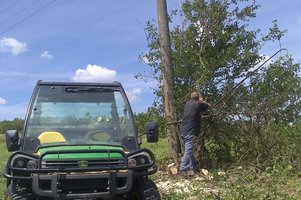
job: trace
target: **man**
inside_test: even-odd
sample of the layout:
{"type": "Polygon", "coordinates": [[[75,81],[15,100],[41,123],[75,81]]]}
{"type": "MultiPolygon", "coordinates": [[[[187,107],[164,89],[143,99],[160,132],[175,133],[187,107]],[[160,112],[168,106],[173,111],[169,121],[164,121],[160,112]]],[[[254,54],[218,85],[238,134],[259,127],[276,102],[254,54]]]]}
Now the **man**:
{"type": "Polygon", "coordinates": [[[180,133],[184,143],[185,151],[181,161],[180,168],[180,173],[184,173],[188,172],[192,170],[194,173],[197,169],[197,166],[196,161],[194,155],[194,147],[196,136],[198,136],[200,132],[201,118],[201,113],[206,111],[210,108],[210,104],[206,103],[200,96],[198,92],[192,92],[190,95],[190,100],[187,101],[184,108],[184,114],[180,127],[180,133]]]}

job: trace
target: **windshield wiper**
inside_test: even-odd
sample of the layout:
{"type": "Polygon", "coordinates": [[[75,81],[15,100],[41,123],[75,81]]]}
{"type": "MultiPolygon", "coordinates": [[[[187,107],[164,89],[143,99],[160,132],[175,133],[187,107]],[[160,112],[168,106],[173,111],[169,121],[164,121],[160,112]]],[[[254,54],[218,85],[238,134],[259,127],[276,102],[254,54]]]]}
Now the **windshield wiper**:
{"type": "Polygon", "coordinates": [[[72,93],[84,93],[89,92],[87,93],[92,92],[90,93],[97,92],[111,92],[116,91],[116,90],[112,88],[102,87],[68,87],[64,90],[67,92],[72,93]]]}

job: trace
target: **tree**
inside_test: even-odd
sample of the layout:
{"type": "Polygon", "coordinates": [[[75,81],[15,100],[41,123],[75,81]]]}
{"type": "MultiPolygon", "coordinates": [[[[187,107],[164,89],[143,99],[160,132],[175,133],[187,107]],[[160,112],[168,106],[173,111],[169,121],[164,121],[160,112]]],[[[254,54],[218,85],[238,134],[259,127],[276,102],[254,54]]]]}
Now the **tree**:
{"type": "MultiPolygon", "coordinates": [[[[253,3],[240,10],[236,7],[229,11],[230,8],[238,4],[228,1],[215,0],[208,3],[207,1],[185,1],[182,12],[174,12],[174,14],[180,13],[183,18],[183,24],[179,25],[175,25],[171,33],[171,39],[173,54],[175,78],[175,100],[178,105],[183,104],[188,93],[196,89],[201,91],[201,93],[212,101],[218,97],[221,97],[223,93],[233,86],[235,79],[240,78],[245,71],[253,66],[259,59],[258,51],[261,43],[255,41],[258,30],[254,31],[246,31],[246,24],[240,25],[250,17],[254,17],[253,11],[258,7],[253,3]]],[[[155,25],[149,22],[146,28],[147,37],[149,44],[149,52],[143,56],[147,58],[153,71],[154,78],[160,83],[162,80],[162,66],[160,62],[159,42],[158,31],[155,25]]],[[[162,95],[160,86],[156,92],[160,95],[162,95]]]]}
{"type": "Polygon", "coordinates": [[[163,94],[165,116],[167,123],[166,129],[170,145],[170,149],[174,162],[178,166],[178,155],[180,152],[180,145],[177,127],[175,123],[176,121],[176,111],[174,103],[174,73],[172,65],[172,60],[170,42],[169,30],[168,21],[166,0],[157,0],[158,17],[160,37],[160,51],[162,67],[163,83],[163,94]]]}
{"type": "MultiPolygon", "coordinates": [[[[258,53],[266,43],[275,41],[281,44],[281,40],[286,31],[279,28],[276,21],[268,34],[260,38],[261,30],[249,30],[248,24],[250,20],[256,16],[256,10],[259,6],[255,0],[185,0],[180,11],[173,11],[169,22],[179,15],[182,19],[182,24],[174,24],[170,32],[175,86],[174,97],[178,115],[176,118],[180,119],[187,96],[192,90],[197,90],[213,104],[226,93],[253,68],[266,58],[258,53]]],[[[215,108],[213,117],[206,118],[201,135],[208,137],[206,142],[207,154],[225,160],[240,160],[247,157],[255,159],[262,153],[266,140],[261,137],[263,133],[273,126],[273,129],[281,124],[295,123],[300,116],[300,89],[296,85],[300,84],[300,64],[294,64],[291,56],[285,55],[256,73],[239,86],[235,93],[224,100],[222,106],[215,108]],[[258,152],[251,149],[257,145],[258,152]]],[[[152,22],[148,22],[146,28],[149,51],[140,57],[147,58],[154,79],[158,81],[159,86],[155,91],[159,99],[162,97],[162,81],[163,69],[160,61],[159,36],[157,28],[152,22]]]]}

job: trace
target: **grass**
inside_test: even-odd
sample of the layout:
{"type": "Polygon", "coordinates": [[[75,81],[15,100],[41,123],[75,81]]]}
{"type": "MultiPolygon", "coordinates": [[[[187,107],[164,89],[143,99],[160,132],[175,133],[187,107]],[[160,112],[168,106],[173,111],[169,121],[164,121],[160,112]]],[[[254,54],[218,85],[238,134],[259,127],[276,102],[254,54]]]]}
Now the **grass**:
{"type": "MultiPolygon", "coordinates": [[[[229,200],[237,200],[246,199],[250,200],[265,199],[277,199],[290,200],[301,199],[301,174],[297,174],[281,172],[275,173],[269,173],[265,172],[257,173],[251,169],[238,167],[229,171],[225,171],[224,175],[219,175],[217,171],[211,170],[210,169],[208,177],[200,174],[196,178],[188,179],[184,179],[178,175],[172,176],[166,172],[166,166],[172,162],[169,152],[168,143],[167,139],[162,139],[156,144],[148,144],[144,141],[142,146],[150,149],[154,152],[159,168],[159,172],[151,178],[157,183],[163,200],[207,199],[210,200],[220,199],[229,200]]],[[[6,149],[5,141],[3,135],[0,135],[0,151],[2,152],[0,155],[0,166],[2,170],[9,154],[6,149]]],[[[4,194],[6,186],[5,178],[1,177],[0,182],[0,199],[4,199],[4,194]]]]}
{"type": "MultiPolygon", "coordinates": [[[[1,172],[4,167],[6,163],[7,158],[9,154],[6,149],[5,139],[4,135],[0,134],[0,153],[1,151],[0,156],[0,166],[1,172]]],[[[0,199],[4,199],[4,196],[6,188],[6,181],[2,175],[1,174],[0,183],[0,199]]]]}
{"type": "Polygon", "coordinates": [[[290,200],[301,199],[301,173],[295,173],[291,171],[282,170],[277,170],[277,172],[265,171],[258,172],[250,167],[243,167],[239,166],[231,170],[225,171],[222,173],[218,173],[219,170],[209,170],[209,174],[205,177],[204,174],[197,174],[194,178],[184,179],[178,175],[171,175],[167,173],[166,166],[172,162],[168,148],[168,141],[165,139],[161,139],[157,145],[153,144],[144,144],[144,147],[152,149],[157,159],[157,163],[159,166],[159,170],[164,171],[158,173],[153,177],[158,186],[162,197],[162,199],[170,200],[197,199],[216,199],[237,200],[246,199],[250,200],[265,199],[277,199],[290,200]]]}
{"type": "Polygon", "coordinates": [[[165,170],[165,169],[167,165],[173,163],[171,155],[169,152],[169,148],[167,139],[162,139],[156,143],[147,143],[146,140],[143,139],[142,146],[143,148],[147,148],[151,150],[154,154],[156,159],[159,170],[165,170]]]}

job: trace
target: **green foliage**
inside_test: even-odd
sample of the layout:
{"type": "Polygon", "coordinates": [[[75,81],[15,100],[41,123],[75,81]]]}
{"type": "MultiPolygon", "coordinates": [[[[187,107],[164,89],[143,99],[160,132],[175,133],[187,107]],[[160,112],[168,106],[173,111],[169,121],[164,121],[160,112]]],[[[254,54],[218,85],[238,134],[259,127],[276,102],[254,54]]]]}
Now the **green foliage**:
{"type": "MultiPolygon", "coordinates": [[[[223,166],[236,163],[246,163],[256,166],[276,166],[285,169],[290,165],[293,170],[300,161],[297,156],[301,153],[296,149],[301,149],[300,139],[296,130],[300,123],[301,101],[300,64],[294,63],[292,56],[285,54],[269,62],[240,85],[234,93],[223,100],[222,104],[213,109],[212,116],[203,120],[202,134],[205,138],[205,150],[202,150],[202,142],[197,143],[197,152],[204,152],[207,160],[217,162],[216,166],[223,166]]],[[[182,10],[173,12],[170,17],[171,27],[170,31],[173,62],[175,89],[174,94],[178,120],[182,116],[184,104],[189,93],[194,90],[198,90],[213,105],[250,72],[260,65],[265,59],[270,58],[258,54],[262,47],[269,42],[278,42],[281,49],[281,41],[287,30],[281,30],[276,20],[272,22],[273,26],[268,28],[268,32],[265,36],[260,29],[250,30],[248,26],[249,21],[256,16],[256,11],[259,6],[255,0],[185,0],[182,6],[182,10]],[[176,24],[172,19],[178,15],[182,20],[182,24],[176,24]]],[[[164,114],[160,108],[162,101],[162,68],[160,60],[159,37],[158,30],[153,22],[148,22],[146,29],[149,51],[140,57],[147,58],[152,73],[137,76],[144,79],[151,74],[154,79],[158,81],[159,88],[153,88],[158,96],[156,105],[142,116],[154,116],[160,109],[159,120],[164,120],[164,114]]]]}
{"type": "MultiPolygon", "coordinates": [[[[258,6],[253,2],[240,10],[237,4],[229,1],[224,1],[216,0],[214,1],[185,1],[183,5],[183,9],[180,13],[183,19],[183,25],[175,25],[171,32],[171,40],[175,79],[175,99],[179,111],[183,111],[183,104],[187,98],[187,94],[193,90],[201,90],[202,94],[211,102],[222,95],[228,88],[233,86],[234,80],[241,77],[242,73],[255,64],[259,57],[257,53],[261,43],[256,41],[257,31],[247,31],[245,23],[249,17],[254,17],[254,11],[258,6]]],[[[141,57],[147,57],[150,66],[153,71],[153,76],[158,82],[162,80],[162,68],[160,61],[159,37],[157,28],[152,23],[148,23],[146,29],[147,37],[149,45],[149,52],[141,57]]],[[[154,93],[160,95],[160,86],[154,93]]]]}
{"type": "MultiPolygon", "coordinates": [[[[199,176],[203,178],[183,180],[180,176],[165,175],[168,177],[162,177],[162,172],[152,177],[157,184],[161,182],[168,181],[168,185],[170,189],[166,190],[166,188],[160,188],[159,187],[162,199],[170,200],[179,199],[216,199],[235,200],[246,199],[250,200],[265,199],[287,199],[292,200],[301,198],[300,189],[301,183],[300,176],[300,172],[294,171],[294,167],[287,166],[286,168],[278,166],[261,168],[248,165],[244,166],[243,165],[224,171],[224,175],[220,175],[218,170],[210,170],[209,172],[210,180],[201,175],[199,176]],[[176,185],[178,184],[183,185],[186,181],[187,186],[183,188],[176,185]]],[[[156,158],[156,162],[159,166],[159,170],[166,170],[166,166],[172,162],[172,160],[168,155],[168,144],[167,139],[161,139],[157,145],[144,143],[142,147],[150,148],[154,153],[156,158]]],[[[292,141],[299,137],[299,143],[301,135],[297,133],[298,128],[300,131],[300,125],[290,129],[289,127],[285,128],[287,132],[282,132],[285,130],[278,130],[284,135],[293,130],[297,131],[289,135],[292,141]]],[[[217,150],[216,148],[216,144],[211,143],[208,145],[217,150]]],[[[280,148],[286,149],[289,151],[285,146],[280,148]]]]}
{"type": "Polygon", "coordinates": [[[6,131],[7,130],[16,130],[21,131],[23,128],[24,121],[23,119],[15,118],[15,119],[11,121],[7,120],[0,121],[0,134],[4,134],[6,131]]]}
{"type": "Polygon", "coordinates": [[[153,106],[149,107],[147,111],[145,113],[141,113],[135,114],[135,119],[139,133],[142,134],[146,132],[145,130],[147,122],[158,122],[159,127],[159,131],[160,137],[165,137],[164,132],[165,134],[165,125],[163,116],[162,109],[159,105],[159,108],[154,102],[153,106]]]}

